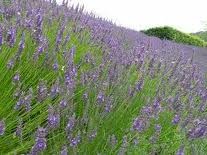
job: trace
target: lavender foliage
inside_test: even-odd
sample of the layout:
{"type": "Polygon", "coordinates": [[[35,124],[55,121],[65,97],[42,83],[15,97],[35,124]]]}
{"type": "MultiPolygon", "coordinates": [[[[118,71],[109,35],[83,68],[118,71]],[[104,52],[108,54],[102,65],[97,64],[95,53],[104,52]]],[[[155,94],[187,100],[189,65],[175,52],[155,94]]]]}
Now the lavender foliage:
{"type": "Polygon", "coordinates": [[[184,150],[191,148],[183,146],[197,144],[196,140],[203,142],[207,135],[206,103],[207,99],[207,90],[203,73],[206,73],[207,64],[205,59],[198,56],[207,50],[191,46],[174,43],[169,41],[147,36],[140,32],[117,26],[112,22],[88,13],[80,6],[73,6],[66,0],[60,5],[54,0],[27,0],[23,1],[14,0],[7,4],[0,2],[0,47],[1,51],[0,60],[0,100],[0,118],[4,118],[0,122],[0,154],[12,154],[15,149],[17,154],[54,154],[58,152],[63,155],[70,154],[142,154],[165,151],[169,154],[184,154],[184,150]],[[169,150],[162,147],[169,145],[169,150]],[[179,146],[182,141],[187,144],[179,146]]]}

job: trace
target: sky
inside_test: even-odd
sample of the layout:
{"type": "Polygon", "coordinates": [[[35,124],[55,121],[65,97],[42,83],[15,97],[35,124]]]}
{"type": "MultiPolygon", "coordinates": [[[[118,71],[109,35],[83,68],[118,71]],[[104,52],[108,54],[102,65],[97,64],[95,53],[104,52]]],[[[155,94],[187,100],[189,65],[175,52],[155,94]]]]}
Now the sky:
{"type": "MultiPolygon", "coordinates": [[[[84,5],[86,11],[92,12],[98,16],[103,17],[114,22],[118,25],[126,27],[137,30],[141,30],[157,26],[171,26],[180,30],[187,33],[196,32],[207,29],[207,0],[69,0],[71,4],[78,4],[84,5]]],[[[62,0],[57,0],[58,4],[62,2],[62,0]]]]}

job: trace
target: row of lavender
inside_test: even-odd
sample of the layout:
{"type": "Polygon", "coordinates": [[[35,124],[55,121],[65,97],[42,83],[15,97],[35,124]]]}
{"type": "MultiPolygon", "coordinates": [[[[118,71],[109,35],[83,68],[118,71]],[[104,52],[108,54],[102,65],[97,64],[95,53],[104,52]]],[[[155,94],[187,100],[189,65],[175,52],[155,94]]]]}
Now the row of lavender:
{"type": "MultiPolygon", "coordinates": [[[[0,86],[2,93],[0,108],[0,151],[7,153],[11,152],[37,154],[41,153],[52,154],[59,152],[63,154],[71,153],[84,153],[79,151],[90,146],[92,140],[99,145],[92,145],[93,154],[102,153],[125,153],[132,149],[132,145],[136,151],[137,144],[142,142],[140,137],[150,129],[154,131],[149,138],[150,144],[159,144],[159,138],[166,134],[164,125],[160,122],[160,117],[166,113],[171,114],[168,130],[179,130],[178,135],[186,135],[179,141],[186,142],[206,136],[207,132],[207,121],[205,117],[207,94],[203,78],[197,66],[193,64],[193,57],[186,56],[188,47],[147,37],[140,33],[135,33],[131,30],[118,27],[111,23],[99,18],[83,13],[83,8],[77,7],[67,7],[67,0],[60,7],[53,1],[38,0],[34,1],[24,0],[15,0],[10,3],[0,5],[1,14],[0,45],[2,52],[0,59],[1,82],[6,82],[0,86]],[[44,61],[44,66],[39,65],[39,70],[45,73],[39,72],[34,74],[37,79],[27,78],[27,68],[35,69],[35,63],[44,61]],[[98,47],[95,52],[87,52],[82,58],[79,45],[86,42],[91,47],[98,47]],[[121,131],[118,135],[113,129],[108,134],[106,128],[112,128],[106,125],[115,122],[114,128],[121,131]],[[57,138],[66,140],[59,144],[53,143],[57,138]],[[91,33],[90,40],[85,39],[88,29],[91,33]],[[75,42],[79,40],[76,46],[68,46],[69,42],[75,42]],[[8,97],[15,98],[9,101],[10,105],[4,103],[8,97]],[[12,141],[13,131],[18,139],[12,141]],[[108,140],[98,140],[108,137],[110,146],[107,146],[108,140]],[[33,122],[38,120],[38,126],[33,122]],[[119,123],[120,119],[126,123],[119,123]],[[109,149],[100,151],[105,147],[109,149]],[[41,79],[37,74],[42,74],[41,79]],[[6,142],[10,139],[10,145],[6,142]],[[52,149],[56,145],[57,150],[52,149]],[[115,117],[119,121],[114,121],[115,117]],[[3,88],[8,86],[12,88],[3,88]],[[74,34],[75,38],[71,39],[74,34]],[[151,85],[154,80],[155,84],[151,85]]],[[[185,146],[181,144],[178,154],[182,154],[185,146]]],[[[161,150],[151,150],[156,152],[161,150]]]]}

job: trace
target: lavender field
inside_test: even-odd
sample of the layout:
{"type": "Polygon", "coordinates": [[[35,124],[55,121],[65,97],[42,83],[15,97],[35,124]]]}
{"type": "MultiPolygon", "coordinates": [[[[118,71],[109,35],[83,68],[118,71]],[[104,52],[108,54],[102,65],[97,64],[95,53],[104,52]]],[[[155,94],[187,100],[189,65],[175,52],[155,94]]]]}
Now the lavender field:
{"type": "Polygon", "coordinates": [[[10,1],[0,1],[0,138],[0,155],[18,155],[22,154],[41,155],[94,155],[126,155],[189,155],[205,155],[207,151],[207,88],[205,76],[207,72],[207,49],[182,44],[147,36],[140,32],[117,26],[114,23],[85,12],[82,6],[74,6],[66,0],[59,6],[55,1],[37,0],[12,0],[10,1]]]}

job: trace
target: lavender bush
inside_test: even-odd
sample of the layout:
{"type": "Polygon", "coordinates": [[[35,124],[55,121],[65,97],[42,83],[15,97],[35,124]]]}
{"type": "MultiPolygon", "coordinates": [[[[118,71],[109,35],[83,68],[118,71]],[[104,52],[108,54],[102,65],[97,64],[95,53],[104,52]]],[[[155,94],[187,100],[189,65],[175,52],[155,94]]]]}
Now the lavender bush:
{"type": "Polygon", "coordinates": [[[55,1],[35,0],[12,0],[10,4],[0,1],[0,46],[1,50],[0,59],[0,154],[59,154],[63,155],[74,154],[205,154],[207,142],[205,138],[207,133],[206,107],[207,93],[203,76],[188,51],[197,49],[189,46],[181,45],[170,42],[148,37],[143,34],[119,27],[112,23],[88,13],[83,13],[84,7],[74,7],[65,0],[61,5],[57,5],[55,1]]]}

